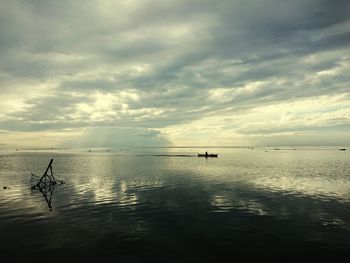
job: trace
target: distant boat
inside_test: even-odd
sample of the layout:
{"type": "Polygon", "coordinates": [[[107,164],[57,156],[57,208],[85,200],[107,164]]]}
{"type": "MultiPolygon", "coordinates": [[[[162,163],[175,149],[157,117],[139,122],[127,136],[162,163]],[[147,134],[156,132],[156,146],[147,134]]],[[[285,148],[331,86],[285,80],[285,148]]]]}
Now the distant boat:
{"type": "Polygon", "coordinates": [[[340,148],[339,151],[346,151],[346,148],[340,148]]]}
{"type": "Polygon", "coordinates": [[[208,154],[207,152],[204,154],[199,154],[198,152],[198,157],[212,158],[215,157],[213,158],[218,158],[218,154],[208,154]]]}

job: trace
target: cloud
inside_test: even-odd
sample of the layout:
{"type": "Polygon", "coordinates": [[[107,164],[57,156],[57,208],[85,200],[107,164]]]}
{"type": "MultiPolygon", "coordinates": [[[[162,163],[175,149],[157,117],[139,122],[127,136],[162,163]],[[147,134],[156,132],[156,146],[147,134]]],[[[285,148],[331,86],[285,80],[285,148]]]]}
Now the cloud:
{"type": "Polygon", "coordinates": [[[96,128],[91,128],[85,129],[83,133],[79,137],[79,139],[76,139],[62,143],[60,146],[71,147],[73,146],[78,147],[118,147],[131,146],[135,147],[156,146],[167,146],[171,144],[159,131],[150,129],[146,129],[131,127],[132,128],[124,127],[98,127],[96,128]]]}
{"type": "MultiPolygon", "coordinates": [[[[125,131],[124,137],[135,129],[134,135],[155,131],[164,132],[174,144],[181,143],[174,138],[181,138],[188,143],[193,138],[201,138],[197,125],[204,129],[212,129],[221,134],[229,134],[219,143],[230,144],[237,141],[250,142],[252,136],[284,134],[287,138],[292,131],[297,132],[300,138],[310,132],[317,133],[326,131],[329,136],[348,129],[349,115],[340,113],[348,112],[349,104],[350,34],[349,2],[345,0],[299,0],[288,3],[275,0],[259,1],[201,1],[197,0],[164,2],[159,0],[135,1],[96,1],[87,3],[80,1],[13,1],[0,3],[0,52],[1,56],[0,65],[0,128],[5,131],[38,133],[78,129],[102,132],[103,127],[116,127],[118,131],[125,131]],[[259,109],[289,107],[293,113],[306,101],[325,101],[325,97],[337,97],[342,96],[342,103],[334,102],[332,108],[314,107],[312,116],[305,112],[290,119],[288,129],[267,124],[280,112],[263,113],[259,109]],[[181,126],[189,129],[187,140],[182,134],[175,135],[174,131],[181,132],[181,126]],[[232,119],[234,130],[223,125],[227,119],[232,119]],[[313,126],[304,118],[313,117],[313,126]],[[196,130],[196,135],[192,136],[190,130],[196,130]]],[[[289,119],[290,115],[284,112],[282,118],[289,119]]]]}

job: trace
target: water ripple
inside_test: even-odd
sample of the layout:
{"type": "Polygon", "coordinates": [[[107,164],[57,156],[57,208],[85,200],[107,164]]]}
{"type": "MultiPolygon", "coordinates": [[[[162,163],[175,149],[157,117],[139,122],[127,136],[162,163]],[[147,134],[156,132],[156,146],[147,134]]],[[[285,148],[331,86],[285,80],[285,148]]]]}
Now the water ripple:
{"type": "Polygon", "coordinates": [[[263,151],[239,150],[222,154],[219,159],[210,159],[163,156],[131,156],[62,154],[55,156],[54,171],[58,177],[67,183],[54,188],[51,212],[42,193],[30,190],[30,172],[41,174],[51,156],[24,154],[0,155],[0,230],[2,234],[0,244],[5,250],[12,251],[15,247],[21,249],[33,249],[33,253],[58,249],[68,256],[70,246],[85,253],[91,250],[103,254],[119,248],[118,253],[132,254],[126,247],[131,247],[141,255],[159,253],[164,256],[175,247],[180,247],[184,254],[194,251],[210,251],[214,248],[221,253],[231,253],[233,247],[242,252],[249,250],[258,253],[271,252],[271,248],[279,248],[272,253],[289,253],[286,247],[295,247],[294,253],[305,253],[301,246],[313,244],[320,249],[327,245],[332,252],[347,253],[350,249],[350,160],[337,152],[305,152],[287,151],[267,154],[263,151]],[[18,245],[15,240],[22,240],[18,245]]]}

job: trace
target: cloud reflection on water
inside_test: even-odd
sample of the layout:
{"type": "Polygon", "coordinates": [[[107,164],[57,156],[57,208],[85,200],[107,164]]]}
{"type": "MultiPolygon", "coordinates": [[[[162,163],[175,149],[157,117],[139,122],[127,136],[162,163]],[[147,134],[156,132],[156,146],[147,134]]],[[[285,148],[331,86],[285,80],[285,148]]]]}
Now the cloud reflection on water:
{"type": "MultiPolygon", "coordinates": [[[[54,246],[63,246],[66,242],[79,246],[91,247],[106,242],[108,248],[113,249],[115,244],[134,244],[135,240],[151,250],[150,246],[161,247],[172,242],[177,245],[195,249],[189,242],[203,240],[214,247],[226,248],[232,244],[242,247],[246,239],[255,240],[265,240],[271,246],[293,242],[300,243],[312,240],[331,246],[348,247],[350,227],[349,207],[347,175],[349,171],[343,169],[349,162],[338,157],[336,162],[331,162],[327,152],[307,161],[309,165],[305,166],[304,157],[293,152],[273,155],[245,150],[239,150],[215,160],[205,160],[198,158],[96,155],[56,156],[55,169],[67,183],[54,194],[52,214],[41,217],[48,210],[40,209],[43,202],[42,197],[30,196],[25,183],[14,185],[8,191],[0,190],[0,206],[1,230],[6,226],[13,230],[21,222],[20,230],[29,231],[30,226],[45,225],[54,225],[55,242],[47,243],[47,248],[54,246]],[[332,175],[336,167],[342,167],[336,174],[332,175]]],[[[24,174],[11,175],[11,177],[1,176],[1,184],[15,176],[14,181],[21,181],[24,174]]],[[[28,156],[32,163],[40,163],[42,157],[28,156]]],[[[44,241],[33,238],[31,242],[36,245],[44,241]]],[[[249,243],[256,251],[260,246],[249,243]]],[[[4,231],[4,238],[11,233],[4,231]]],[[[51,240],[48,236],[43,240],[51,240]]]]}

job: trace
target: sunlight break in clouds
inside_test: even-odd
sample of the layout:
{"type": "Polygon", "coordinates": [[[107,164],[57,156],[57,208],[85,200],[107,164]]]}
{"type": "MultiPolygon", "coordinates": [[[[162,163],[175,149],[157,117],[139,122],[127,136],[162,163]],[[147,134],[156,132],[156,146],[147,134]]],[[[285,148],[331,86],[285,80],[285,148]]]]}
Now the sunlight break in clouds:
{"type": "Polygon", "coordinates": [[[350,29],[350,2],[345,0],[300,0],[287,2],[275,0],[257,1],[230,0],[216,1],[183,0],[167,1],[154,0],[138,1],[22,1],[0,1],[0,97],[0,147],[78,147],[136,145],[257,145],[276,144],[303,145],[350,145],[350,74],[350,29]]]}

